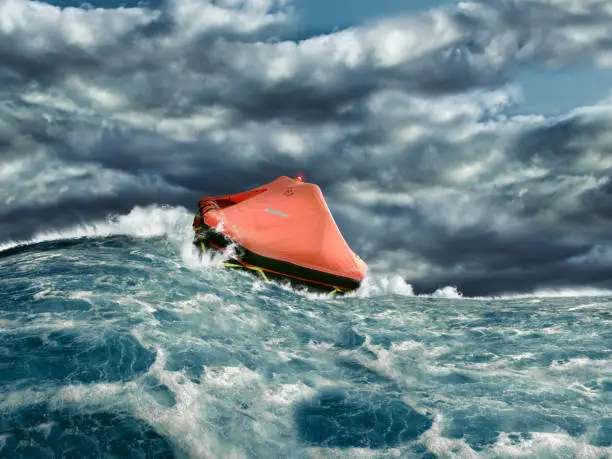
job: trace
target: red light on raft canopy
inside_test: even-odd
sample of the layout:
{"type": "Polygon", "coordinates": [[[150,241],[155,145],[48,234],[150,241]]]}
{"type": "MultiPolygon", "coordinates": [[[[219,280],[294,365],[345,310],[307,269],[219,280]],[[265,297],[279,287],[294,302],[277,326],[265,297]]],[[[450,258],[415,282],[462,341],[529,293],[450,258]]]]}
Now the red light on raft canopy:
{"type": "Polygon", "coordinates": [[[305,174],[301,172],[297,172],[299,173],[295,174],[294,179],[298,181],[303,182],[305,179],[305,174]]]}

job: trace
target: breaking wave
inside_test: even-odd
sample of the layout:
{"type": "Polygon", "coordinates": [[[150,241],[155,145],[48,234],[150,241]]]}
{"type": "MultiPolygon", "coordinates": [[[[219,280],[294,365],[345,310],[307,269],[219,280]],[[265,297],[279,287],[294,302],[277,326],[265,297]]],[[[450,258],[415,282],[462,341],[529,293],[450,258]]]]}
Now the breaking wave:
{"type": "Polygon", "coordinates": [[[91,222],[73,226],[67,229],[39,232],[30,240],[11,241],[0,244],[0,252],[15,248],[44,242],[84,238],[103,237],[119,235],[147,238],[165,236],[180,241],[189,236],[190,227],[192,216],[185,208],[176,207],[154,206],[136,207],[126,215],[113,215],[104,220],[91,222]]]}

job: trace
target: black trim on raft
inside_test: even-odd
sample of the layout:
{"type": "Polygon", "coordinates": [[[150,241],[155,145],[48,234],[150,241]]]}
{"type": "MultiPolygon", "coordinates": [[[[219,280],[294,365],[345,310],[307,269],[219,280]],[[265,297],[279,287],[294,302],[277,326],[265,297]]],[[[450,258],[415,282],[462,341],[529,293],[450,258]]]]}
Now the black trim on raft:
{"type": "MultiPolygon", "coordinates": [[[[240,245],[236,245],[236,258],[228,260],[228,267],[243,269],[249,271],[260,271],[265,279],[287,280],[294,286],[306,286],[310,289],[322,292],[344,293],[358,289],[360,285],[360,281],[345,277],[322,272],[303,267],[295,264],[266,257],[255,253],[240,245]]],[[[206,248],[210,247],[216,250],[222,250],[234,243],[231,239],[206,224],[202,224],[199,228],[194,228],[195,232],[194,245],[203,250],[201,243],[205,244],[206,248]]]]}

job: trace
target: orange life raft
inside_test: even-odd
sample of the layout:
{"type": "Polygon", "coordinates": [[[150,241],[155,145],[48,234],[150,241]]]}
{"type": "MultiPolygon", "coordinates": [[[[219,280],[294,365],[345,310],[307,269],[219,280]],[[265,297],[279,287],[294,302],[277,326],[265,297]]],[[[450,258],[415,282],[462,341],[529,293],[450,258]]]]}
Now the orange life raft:
{"type": "Polygon", "coordinates": [[[232,256],[225,265],[232,268],[240,268],[259,273],[264,280],[276,279],[287,280],[293,285],[305,285],[316,290],[331,292],[345,292],[357,289],[367,273],[367,265],[348,246],[337,226],[318,186],[285,176],[281,176],[268,184],[248,191],[224,196],[204,197],[199,201],[199,210],[194,218],[193,227],[195,234],[194,243],[204,251],[209,249],[223,251],[232,246],[232,256]]]}

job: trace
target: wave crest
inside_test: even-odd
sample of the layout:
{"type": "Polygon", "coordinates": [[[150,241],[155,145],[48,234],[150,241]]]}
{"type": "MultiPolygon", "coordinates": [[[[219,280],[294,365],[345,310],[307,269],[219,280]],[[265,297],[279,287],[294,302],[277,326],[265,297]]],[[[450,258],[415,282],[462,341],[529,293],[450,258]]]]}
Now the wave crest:
{"type": "Polygon", "coordinates": [[[145,238],[158,237],[166,235],[174,239],[182,239],[191,235],[186,230],[190,231],[191,215],[185,208],[154,205],[141,207],[137,206],[125,215],[111,214],[104,220],[76,225],[66,229],[45,231],[41,231],[35,234],[31,239],[10,241],[0,244],[0,252],[22,246],[26,246],[44,242],[85,238],[122,235],[145,238]]]}

